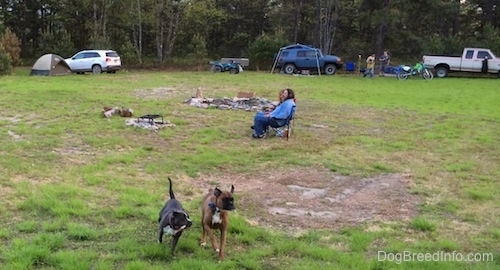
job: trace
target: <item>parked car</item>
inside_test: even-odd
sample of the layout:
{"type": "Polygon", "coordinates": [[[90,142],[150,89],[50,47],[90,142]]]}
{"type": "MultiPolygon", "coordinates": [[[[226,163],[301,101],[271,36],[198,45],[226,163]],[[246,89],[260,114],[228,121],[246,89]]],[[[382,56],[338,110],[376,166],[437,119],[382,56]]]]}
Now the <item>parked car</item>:
{"type": "Polygon", "coordinates": [[[489,49],[479,48],[465,48],[463,51],[461,56],[435,55],[423,55],[423,64],[428,68],[433,68],[437,77],[442,78],[447,77],[450,72],[479,72],[495,74],[500,78],[500,58],[496,57],[489,49]]]}
{"type": "Polygon", "coordinates": [[[299,44],[291,45],[281,48],[275,58],[275,66],[287,74],[293,74],[306,70],[310,72],[314,72],[323,73],[329,75],[334,75],[343,65],[341,58],[334,55],[324,55],[320,49],[311,46],[299,44]]]}
{"type": "Polygon", "coordinates": [[[77,53],[70,58],[64,60],[66,61],[72,72],[80,74],[87,72],[91,72],[95,74],[99,74],[103,72],[114,73],[121,68],[121,59],[117,52],[112,50],[84,50],[77,53]]]}

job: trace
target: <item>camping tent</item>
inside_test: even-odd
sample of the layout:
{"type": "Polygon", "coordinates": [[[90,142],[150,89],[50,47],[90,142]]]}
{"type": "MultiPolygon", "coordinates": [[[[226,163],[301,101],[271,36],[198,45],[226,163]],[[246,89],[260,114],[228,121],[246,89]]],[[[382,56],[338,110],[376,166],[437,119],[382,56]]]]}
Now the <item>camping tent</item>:
{"type": "Polygon", "coordinates": [[[70,74],[71,72],[70,68],[61,56],[54,54],[45,54],[38,59],[32,67],[30,75],[44,75],[42,76],[59,75],[70,74]]]}

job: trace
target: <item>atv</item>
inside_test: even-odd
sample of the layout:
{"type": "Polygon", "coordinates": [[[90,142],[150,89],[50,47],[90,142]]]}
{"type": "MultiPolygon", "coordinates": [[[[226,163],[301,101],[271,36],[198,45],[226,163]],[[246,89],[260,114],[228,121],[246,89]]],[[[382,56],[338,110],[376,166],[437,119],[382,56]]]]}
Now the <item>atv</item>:
{"type": "Polygon", "coordinates": [[[213,61],[209,63],[212,64],[212,71],[217,72],[224,72],[229,71],[230,74],[237,74],[242,71],[243,71],[243,69],[240,64],[235,62],[236,61],[224,62],[217,62],[213,61]]]}

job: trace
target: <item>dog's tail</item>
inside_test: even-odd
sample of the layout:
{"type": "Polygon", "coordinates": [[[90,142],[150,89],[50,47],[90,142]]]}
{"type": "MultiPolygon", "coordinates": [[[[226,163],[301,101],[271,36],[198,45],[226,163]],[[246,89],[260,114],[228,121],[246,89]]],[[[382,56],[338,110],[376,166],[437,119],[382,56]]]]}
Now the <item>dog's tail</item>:
{"type": "Polygon", "coordinates": [[[175,199],[175,196],[172,189],[172,179],[171,181],[170,177],[168,177],[169,183],[169,191],[170,199],[175,199]]]}

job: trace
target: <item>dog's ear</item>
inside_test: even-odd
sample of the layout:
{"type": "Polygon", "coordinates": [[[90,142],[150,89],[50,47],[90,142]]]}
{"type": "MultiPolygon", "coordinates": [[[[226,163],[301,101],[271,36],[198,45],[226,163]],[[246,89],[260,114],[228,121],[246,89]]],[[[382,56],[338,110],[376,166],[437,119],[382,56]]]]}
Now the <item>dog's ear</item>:
{"type": "Polygon", "coordinates": [[[231,189],[230,192],[233,193],[234,193],[234,185],[231,185],[231,189]]]}
{"type": "Polygon", "coordinates": [[[216,187],[214,191],[214,195],[217,197],[219,197],[222,193],[222,191],[220,189],[216,187]]]}

